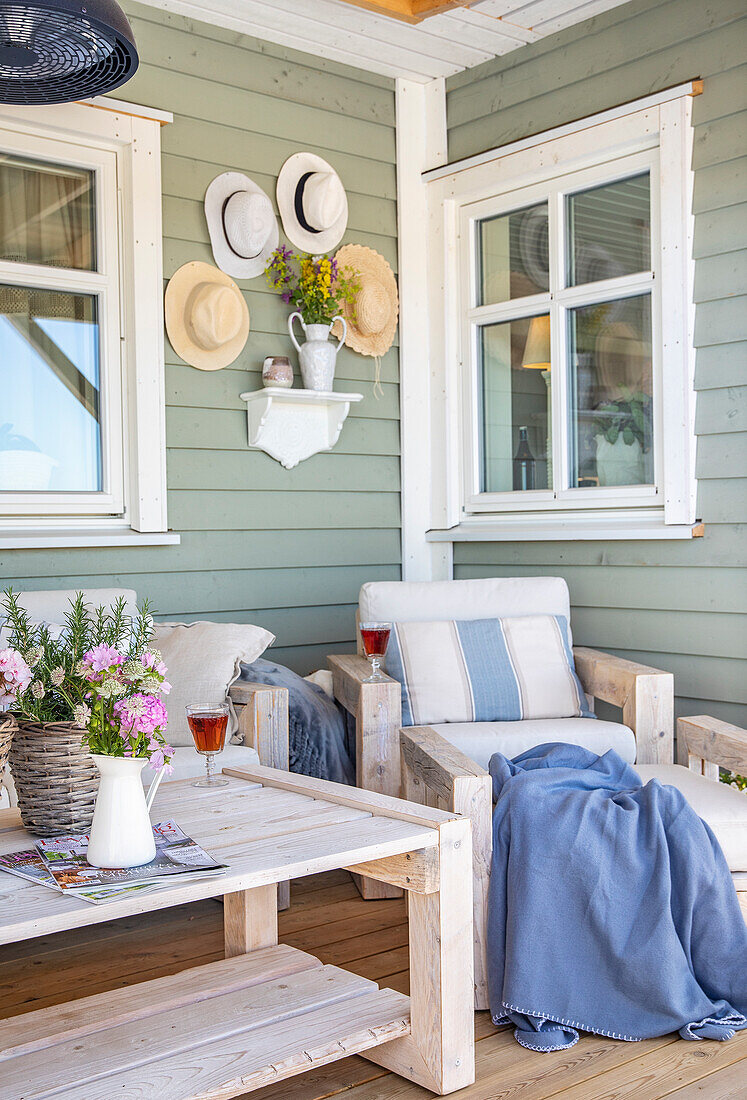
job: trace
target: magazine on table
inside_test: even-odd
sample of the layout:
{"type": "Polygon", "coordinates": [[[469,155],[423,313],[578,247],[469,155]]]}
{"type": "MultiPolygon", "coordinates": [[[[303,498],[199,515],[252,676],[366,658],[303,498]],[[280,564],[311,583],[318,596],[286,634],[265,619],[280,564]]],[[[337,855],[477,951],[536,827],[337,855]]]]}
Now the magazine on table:
{"type": "Polygon", "coordinates": [[[226,865],[218,863],[180,829],[172,819],[153,826],[157,857],[147,865],[125,869],[103,869],[91,867],[86,860],[88,834],[47,838],[36,842],[36,849],[0,854],[0,869],[28,881],[95,904],[145,890],[167,887],[175,874],[181,877],[181,881],[216,877],[225,873],[226,865]]]}
{"type": "Polygon", "coordinates": [[[91,892],[91,889],[161,884],[176,875],[189,880],[213,876],[225,872],[226,864],[220,864],[207,853],[171,819],[152,826],[156,850],[155,858],[149,863],[138,867],[110,869],[93,867],[88,864],[86,857],[89,836],[85,834],[52,837],[36,841],[36,847],[46,867],[61,890],[79,895],[81,891],[91,892]]]}

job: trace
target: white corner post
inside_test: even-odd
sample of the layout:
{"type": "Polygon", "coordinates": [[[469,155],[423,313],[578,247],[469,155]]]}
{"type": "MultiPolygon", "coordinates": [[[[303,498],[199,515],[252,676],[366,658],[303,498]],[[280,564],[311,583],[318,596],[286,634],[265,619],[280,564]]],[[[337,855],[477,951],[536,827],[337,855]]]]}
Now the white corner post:
{"type": "Polygon", "coordinates": [[[452,544],[427,542],[426,533],[433,525],[431,391],[433,376],[431,367],[429,285],[433,263],[429,253],[429,224],[428,193],[421,173],[447,162],[446,102],[444,78],[437,78],[427,83],[399,78],[396,82],[396,142],[400,315],[400,390],[402,540],[402,571],[404,580],[450,579],[452,575],[452,544]]]}

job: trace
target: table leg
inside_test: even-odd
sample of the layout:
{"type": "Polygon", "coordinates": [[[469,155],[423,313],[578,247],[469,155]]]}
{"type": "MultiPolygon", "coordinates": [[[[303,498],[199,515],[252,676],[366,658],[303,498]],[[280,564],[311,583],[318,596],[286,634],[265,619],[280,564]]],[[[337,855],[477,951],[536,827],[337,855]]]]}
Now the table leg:
{"type": "Polygon", "coordinates": [[[454,819],[439,826],[439,867],[440,887],[438,893],[409,892],[410,987],[411,1035],[365,1052],[363,1056],[442,1096],[473,1083],[475,1075],[474,1046],[473,912],[471,832],[469,819],[454,819]]]}
{"type": "Polygon", "coordinates": [[[245,954],[264,947],[275,946],[278,942],[277,911],[277,885],[273,883],[268,885],[224,895],[224,931],[225,957],[230,958],[240,954],[245,954]]]}

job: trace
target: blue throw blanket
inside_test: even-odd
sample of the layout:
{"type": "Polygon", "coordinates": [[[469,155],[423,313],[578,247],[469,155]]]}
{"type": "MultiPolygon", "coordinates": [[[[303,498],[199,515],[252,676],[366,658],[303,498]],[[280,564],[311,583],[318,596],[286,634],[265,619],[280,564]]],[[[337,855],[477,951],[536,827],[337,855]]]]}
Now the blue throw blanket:
{"type": "Polygon", "coordinates": [[[489,996],[494,1023],[513,1023],[518,1043],[541,1052],[569,1047],[578,1041],[578,1029],[625,1040],[641,1040],[678,1030],[685,1039],[727,1039],[747,1024],[747,932],[727,865],[715,836],[676,789],[652,779],[644,788],[637,773],[612,750],[599,757],[583,748],[566,744],[544,744],[509,760],[497,753],[489,762],[495,800],[488,923],[489,996]]]}
{"type": "Polygon", "coordinates": [[[310,776],[348,784],[355,784],[355,767],[349,748],[345,722],[342,711],[319,686],[301,677],[286,667],[261,657],[252,664],[241,664],[241,678],[246,681],[288,688],[289,695],[289,763],[291,771],[310,776]]]}

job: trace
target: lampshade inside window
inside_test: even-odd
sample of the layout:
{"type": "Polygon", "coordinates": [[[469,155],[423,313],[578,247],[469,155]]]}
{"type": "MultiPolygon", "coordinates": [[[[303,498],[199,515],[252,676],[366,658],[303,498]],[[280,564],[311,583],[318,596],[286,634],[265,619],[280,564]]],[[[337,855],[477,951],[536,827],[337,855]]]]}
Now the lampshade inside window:
{"type": "Polygon", "coordinates": [[[550,354],[550,315],[541,315],[531,319],[521,366],[526,369],[551,370],[550,354]]]}

